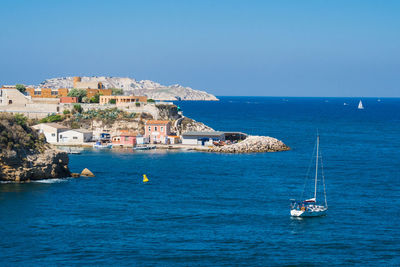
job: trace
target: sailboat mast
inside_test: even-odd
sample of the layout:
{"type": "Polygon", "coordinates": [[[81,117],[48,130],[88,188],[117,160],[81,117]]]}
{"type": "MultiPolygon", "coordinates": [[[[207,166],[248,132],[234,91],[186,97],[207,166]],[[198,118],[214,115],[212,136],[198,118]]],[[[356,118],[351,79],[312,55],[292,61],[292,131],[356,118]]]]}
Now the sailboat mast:
{"type": "Polygon", "coordinates": [[[319,134],[317,137],[317,143],[316,160],[316,164],[315,181],[315,187],[314,198],[316,202],[317,188],[317,182],[318,170],[318,166],[319,150],[319,134]]]}

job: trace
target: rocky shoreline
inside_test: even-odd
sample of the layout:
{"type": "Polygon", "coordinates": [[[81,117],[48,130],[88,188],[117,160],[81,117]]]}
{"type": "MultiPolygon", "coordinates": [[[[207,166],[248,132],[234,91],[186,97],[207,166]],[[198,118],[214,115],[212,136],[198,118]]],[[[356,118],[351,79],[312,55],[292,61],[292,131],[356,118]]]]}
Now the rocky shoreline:
{"type": "Polygon", "coordinates": [[[249,136],[244,140],[235,144],[230,145],[210,147],[207,151],[211,152],[230,153],[245,153],[266,152],[271,152],[286,151],[291,149],[281,141],[275,138],[267,136],[249,136]]]}
{"type": "Polygon", "coordinates": [[[43,153],[30,153],[24,157],[15,151],[11,151],[4,153],[0,156],[0,167],[1,173],[0,180],[7,181],[24,182],[28,182],[32,180],[36,180],[56,178],[66,178],[71,176],[68,166],[69,160],[67,153],[53,148],[49,146],[43,153]]]}
{"type": "Polygon", "coordinates": [[[27,123],[27,118],[19,115],[13,115],[2,113],[0,116],[0,181],[6,181],[23,182],[33,180],[70,177],[70,172],[68,167],[69,159],[67,153],[54,148],[46,142],[44,137],[37,134],[27,123]]]}

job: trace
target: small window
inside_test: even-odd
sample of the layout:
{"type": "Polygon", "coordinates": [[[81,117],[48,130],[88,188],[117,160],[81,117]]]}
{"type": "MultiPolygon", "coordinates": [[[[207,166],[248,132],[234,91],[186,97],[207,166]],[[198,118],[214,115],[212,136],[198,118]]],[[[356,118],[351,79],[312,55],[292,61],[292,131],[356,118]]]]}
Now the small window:
{"type": "Polygon", "coordinates": [[[154,130],[157,131],[157,126],[156,127],[155,125],[154,130]]]}
{"type": "Polygon", "coordinates": [[[50,135],[54,137],[55,135],[55,133],[53,133],[50,135]]]}
{"type": "Polygon", "coordinates": [[[164,127],[162,125],[160,131],[163,132],[164,131],[164,127]]]}
{"type": "Polygon", "coordinates": [[[79,138],[75,136],[72,138],[75,139],[75,140],[79,138]]]}
{"type": "Polygon", "coordinates": [[[51,91],[51,95],[58,95],[58,91],[51,91]]]}
{"type": "Polygon", "coordinates": [[[151,126],[149,126],[148,129],[148,131],[151,131],[151,126]]]}
{"type": "Polygon", "coordinates": [[[129,137],[125,137],[125,141],[129,141],[129,137]]]}

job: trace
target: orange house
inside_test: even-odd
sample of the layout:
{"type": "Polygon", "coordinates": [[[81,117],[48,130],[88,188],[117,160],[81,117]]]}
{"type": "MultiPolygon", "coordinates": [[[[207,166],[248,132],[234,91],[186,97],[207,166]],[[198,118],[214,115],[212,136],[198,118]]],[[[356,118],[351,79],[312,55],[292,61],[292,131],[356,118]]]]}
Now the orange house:
{"type": "Polygon", "coordinates": [[[164,120],[150,120],[146,122],[145,127],[145,134],[144,136],[149,139],[151,143],[161,143],[166,144],[168,141],[168,135],[170,135],[171,122],[164,120]]]}
{"type": "Polygon", "coordinates": [[[25,89],[26,90],[32,98],[53,98],[64,97],[68,95],[68,89],[66,88],[53,89],[51,88],[43,88],[37,89],[29,87],[25,89]]]}

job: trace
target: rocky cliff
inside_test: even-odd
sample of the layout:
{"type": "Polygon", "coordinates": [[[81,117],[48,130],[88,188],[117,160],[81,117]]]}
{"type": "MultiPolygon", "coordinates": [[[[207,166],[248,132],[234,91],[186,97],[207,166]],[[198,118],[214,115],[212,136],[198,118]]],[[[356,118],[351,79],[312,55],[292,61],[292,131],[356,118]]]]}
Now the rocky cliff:
{"type": "MultiPolygon", "coordinates": [[[[149,98],[157,100],[168,100],[172,101],[177,100],[202,100],[213,101],[218,100],[215,96],[204,91],[196,90],[189,87],[185,87],[178,84],[165,86],[151,80],[142,80],[138,81],[132,78],[114,77],[81,77],[81,82],[101,82],[105,88],[119,88],[123,89],[125,95],[145,95],[149,98]]],[[[73,77],[63,77],[61,78],[54,78],[46,80],[39,85],[40,87],[63,88],[73,88],[73,77]]]]}
{"type": "Polygon", "coordinates": [[[40,136],[27,125],[26,118],[18,115],[14,116],[2,113],[0,116],[0,181],[25,181],[52,178],[59,178],[71,176],[68,167],[68,157],[67,153],[55,149],[45,142],[44,136],[40,136]]]}

